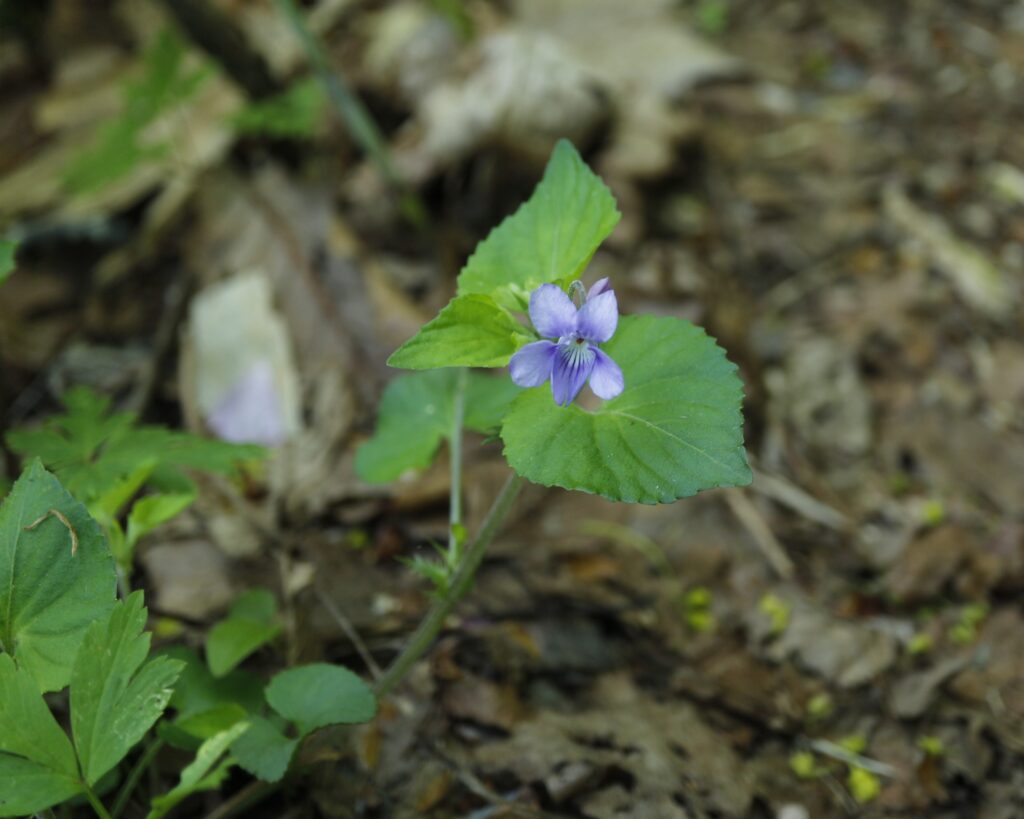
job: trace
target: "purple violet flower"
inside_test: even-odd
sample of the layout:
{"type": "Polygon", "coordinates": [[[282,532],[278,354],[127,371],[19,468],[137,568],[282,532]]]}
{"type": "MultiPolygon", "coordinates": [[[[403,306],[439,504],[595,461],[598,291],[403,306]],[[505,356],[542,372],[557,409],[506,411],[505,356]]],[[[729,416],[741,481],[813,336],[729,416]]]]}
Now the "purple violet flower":
{"type": "MultiPolygon", "coordinates": [[[[541,336],[557,338],[557,342],[543,340],[527,344],[514,354],[510,362],[511,378],[519,387],[536,387],[550,379],[555,402],[563,407],[569,405],[588,381],[593,392],[603,400],[614,398],[622,392],[624,384],[621,368],[597,346],[609,340],[616,330],[618,318],[617,301],[606,277],[591,286],[583,304],[578,309],[562,289],[553,284],[544,284],[534,290],[530,297],[529,314],[534,327],[541,336]]],[[[574,287],[582,288],[577,282],[574,287]]]]}

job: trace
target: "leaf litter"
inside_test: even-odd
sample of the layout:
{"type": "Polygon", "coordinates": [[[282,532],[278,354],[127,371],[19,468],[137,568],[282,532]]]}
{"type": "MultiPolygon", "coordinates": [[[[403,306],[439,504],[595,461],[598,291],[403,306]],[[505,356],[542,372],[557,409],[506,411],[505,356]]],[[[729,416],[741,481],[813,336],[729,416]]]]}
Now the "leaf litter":
{"type": "MultiPolygon", "coordinates": [[[[308,794],[289,793],[252,810],[267,817],[315,805],[333,815],[772,816],[1017,817],[1024,802],[1024,657],[1015,595],[1024,587],[1021,278],[1024,273],[1019,91],[1019,14],[988,3],[890,8],[835,2],[466,3],[463,17],[444,4],[321,2],[306,4],[334,63],[378,115],[403,180],[430,205],[431,239],[409,227],[337,122],[279,141],[233,127],[244,100],[211,59],[180,38],[182,77],[206,76],[138,129],[137,162],[111,184],[72,198],[64,174],[146,76],[147,51],[169,25],[157,5],[69,3],[49,25],[45,57],[4,44],[0,123],[0,163],[0,231],[20,241],[16,268],[0,290],[0,406],[5,430],[51,415],[67,385],[89,384],[121,402],[138,387],[146,422],[259,434],[270,421],[240,411],[261,404],[284,443],[249,487],[214,481],[187,516],[142,540],[140,562],[155,613],[177,619],[199,641],[242,590],[258,584],[287,592],[284,650],[292,663],[338,660],[360,668],[352,634],[379,660],[394,652],[426,607],[428,590],[395,558],[422,555],[446,535],[444,463],[385,488],[361,484],[354,472],[355,451],[372,433],[372,410],[388,379],[385,357],[452,296],[455,274],[474,242],[522,199],[558,136],[571,136],[616,191],[625,219],[591,267],[612,276],[624,310],[701,317],[744,372],[747,432],[758,475],[742,501],[712,494],[662,508],[626,509],[591,497],[531,489],[433,653],[351,747],[324,737],[309,755],[320,776],[308,794]],[[240,275],[263,283],[257,312],[244,299],[223,309],[247,314],[245,350],[269,371],[240,356],[216,382],[241,384],[222,414],[200,383],[212,357],[187,320],[240,275]],[[49,61],[51,79],[34,72],[33,59],[49,61]],[[98,13],[110,27],[79,25],[98,13]]],[[[284,86],[302,78],[304,56],[270,2],[222,3],[284,86]]],[[[465,448],[467,518],[478,519],[503,477],[492,449],[473,434],[465,448]]],[[[183,780],[183,794],[220,758],[211,745],[207,767],[183,780]]],[[[157,765],[167,788],[178,775],[157,765]]]]}

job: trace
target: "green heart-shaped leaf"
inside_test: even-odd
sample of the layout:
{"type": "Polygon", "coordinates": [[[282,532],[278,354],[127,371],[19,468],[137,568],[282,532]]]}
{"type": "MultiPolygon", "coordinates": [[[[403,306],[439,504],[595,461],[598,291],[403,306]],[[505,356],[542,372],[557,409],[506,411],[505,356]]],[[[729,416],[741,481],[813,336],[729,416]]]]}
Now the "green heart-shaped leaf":
{"type": "Polygon", "coordinates": [[[276,675],[267,686],[265,693],[268,704],[281,716],[295,723],[303,735],[329,725],[367,722],[376,715],[377,703],[372,691],[358,675],[341,666],[317,663],[285,670],[276,675]]]}
{"type": "Polygon", "coordinates": [[[517,473],[536,483],[599,494],[611,500],[648,503],[667,503],[708,488],[745,485],[752,479],[742,442],[742,384],[723,350],[698,327],[676,318],[622,317],[616,335],[602,348],[619,364],[625,376],[625,391],[592,413],[575,404],[563,408],[554,403],[549,384],[523,392],[506,414],[501,432],[507,460],[517,473]]]}

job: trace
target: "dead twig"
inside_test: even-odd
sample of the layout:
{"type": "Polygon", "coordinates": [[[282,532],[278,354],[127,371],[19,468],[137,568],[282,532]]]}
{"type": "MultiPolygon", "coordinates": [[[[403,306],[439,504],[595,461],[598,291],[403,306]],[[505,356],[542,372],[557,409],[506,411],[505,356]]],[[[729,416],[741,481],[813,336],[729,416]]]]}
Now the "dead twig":
{"type": "Polygon", "coordinates": [[[796,512],[808,520],[837,531],[847,531],[850,522],[843,514],[819,500],[789,481],[779,476],[765,473],[755,469],[751,490],[759,493],[796,512]]]}
{"type": "Polygon", "coordinates": [[[314,583],[314,591],[323,606],[336,621],[353,645],[376,682],[383,676],[382,670],[374,659],[368,648],[349,618],[338,608],[334,602],[319,586],[314,583]]]}
{"type": "Polygon", "coordinates": [[[787,580],[791,579],[794,573],[794,565],[758,509],[742,490],[728,490],[724,495],[730,508],[740,522],[749,532],[768,563],[781,578],[787,580]]]}

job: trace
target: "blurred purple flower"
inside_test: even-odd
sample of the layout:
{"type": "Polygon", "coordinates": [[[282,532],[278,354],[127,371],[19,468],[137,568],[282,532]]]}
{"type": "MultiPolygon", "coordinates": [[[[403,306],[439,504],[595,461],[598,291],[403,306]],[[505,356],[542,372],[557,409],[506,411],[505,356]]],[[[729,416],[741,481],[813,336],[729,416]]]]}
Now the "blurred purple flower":
{"type": "Polygon", "coordinates": [[[220,439],[235,443],[249,443],[272,447],[284,443],[288,436],[281,409],[281,403],[274,382],[273,370],[267,362],[259,361],[250,368],[241,379],[230,388],[220,402],[206,418],[207,424],[220,439]]]}
{"type": "Polygon", "coordinates": [[[512,382],[523,387],[536,387],[551,379],[554,401],[561,406],[569,405],[588,381],[593,392],[602,399],[610,399],[622,393],[624,382],[621,368],[597,346],[609,340],[616,330],[618,318],[617,301],[605,277],[591,287],[583,304],[578,309],[562,289],[553,284],[543,284],[531,293],[529,314],[534,327],[541,336],[557,338],[557,342],[542,340],[523,346],[510,360],[512,382]]]}

